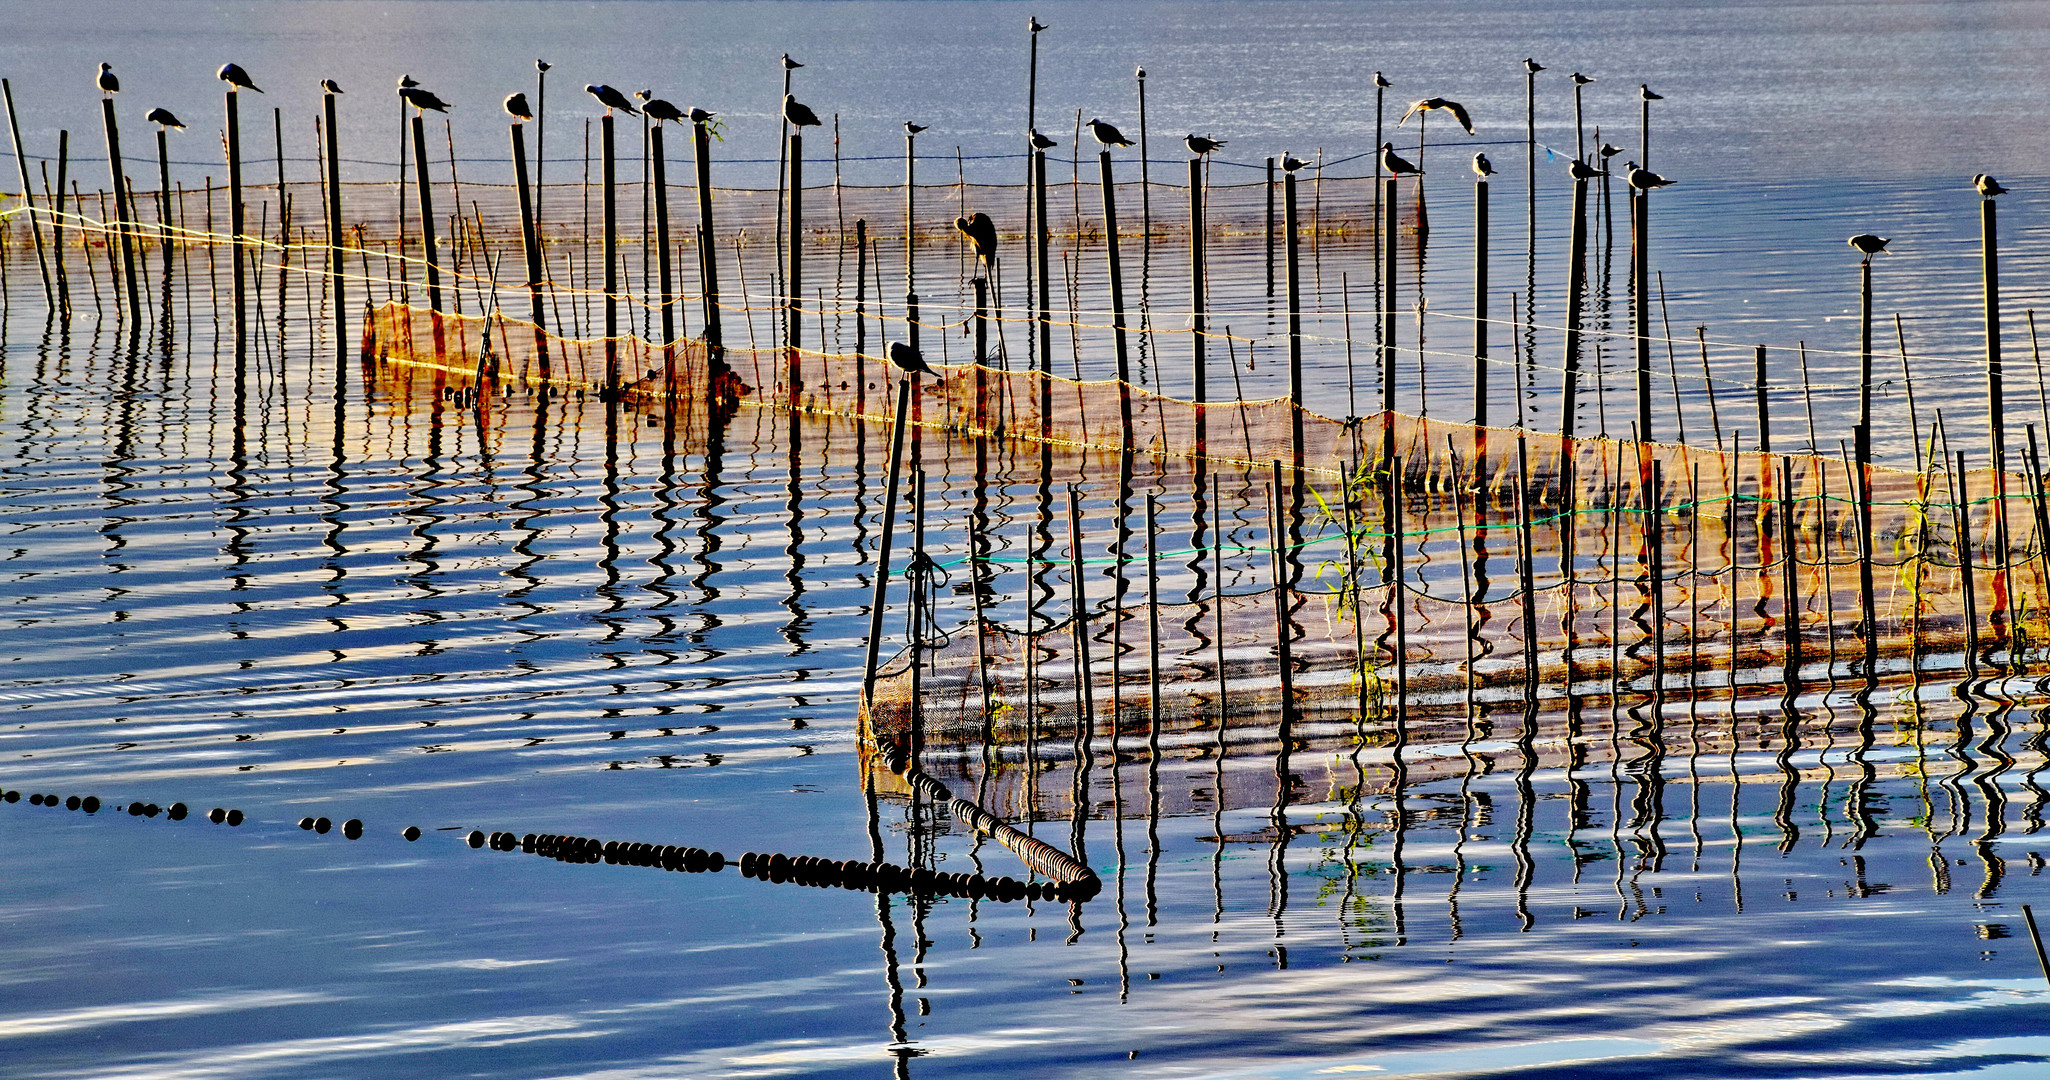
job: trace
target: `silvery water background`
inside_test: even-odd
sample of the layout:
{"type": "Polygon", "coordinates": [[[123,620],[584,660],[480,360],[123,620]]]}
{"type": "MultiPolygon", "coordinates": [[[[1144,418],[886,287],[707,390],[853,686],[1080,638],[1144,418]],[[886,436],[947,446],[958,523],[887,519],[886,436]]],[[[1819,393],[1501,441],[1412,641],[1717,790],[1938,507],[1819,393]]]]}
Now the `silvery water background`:
{"type": "MultiPolygon", "coordinates": [[[[2035,1076],[2050,1053],[2046,998],[2018,907],[2040,899],[2043,717],[2033,684],[1931,688],[1864,721],[1837,695],[1811,694],[1790,722],[1769,702],[1704,701],[1667,719],[1697,750],[1646,761],[1636,718],[1601,708],[1559,741],[1572,764],[1526,769],[1509,720],[1411,748],[1416,775],[1392,796],[1384,758],[1341,739],[1293,755],[1305,781],[1277,800],[1271,747],[1160,763],[1161,814],[1116,819],[1110,775],[1143,787],[1144,768],[1100,769],[1087,853],[1110,887],[1088,906],[939,903],[473,852],[455,838],[477,827],[864,858],[870,844],[853,720],[879,497],[874,432],[858,467],[848,426],[817,424],[792,456],[779,415],[744,411],[720,453],[666,457],[657,427],[611,447],[596,402],[508,397],[480,416],[394,382],[333,397],[334,364],[305,323],[238,402],[232,352],[206,318],[134,351],[108,317],[49,327],[33,275],[12,264],[0,341],[0,602],[7,606],[0,786],[247,810],[241,828],[0,804],[0,1074],[23,1077],[1016,1075],[2035,1076]],[[293,827],[314,814],[368,823],[360,842],[293,827]]],[[[2050,12],[2036,4],[1203,4],[1181,5],[488,3],[20,4],[0,50],[32,155],[97,144],[91,70],[105,59],[123,76],[125,118],[165,103],[187,119],[176,179],[217,177],[218,64],[243,63],[308,148],[320,77],[349,88],[342,138],[354,180],[395,172],[390,84],[408,71],[457,103],[455,136],[466,179],[504,180],[497,101],[551,60],[550,169],[575,171],[586,81],[640,88],[727,114],[721,184],[771,184],[780,52],[803,59],[799,97],[839,117],[848,183],[895,181],[904,119],[927,123],[925,170],[994,185],[1019,179],[1027,14],[1042,18],[1040,106],[1065,142],[1076,109],[1134,126],[1133,66],[1146,66],[1154,159],[1171,179],[1183,130],[1231,139],[1214,183],[1275,152],[1324,150],[1333,175],[1360,175],[1373,138],[1372,74],[1468,104],[1497,167],[1497,288],[1523,289],[1522,57],[1541,60],[1540,140],[1571,146],[1569,71],[1589,72],[1588,120],[1634,148],[1639,81],[1658,89],[1653,165],[1682,182],[1656,203],[1675,336],[1704,323],[1736,380],[1753,342],[1812,346],[1825,449],[1845,436],[1858,230],[1897,238],[1879,266],[1880,311],[1902,311],[1923,392],[1970,436],[1983,422],[1975,171],[1999,174],[2016,423],[2035,415],[2023,312],[2049,288],[2040,205],[2050,12]]],[[[1433,126],[1430,307],[1466,311],[1466,149],[1433,126]]],[[[1011,856],[883,804],[875,824],[897,862],[914,849],[1012,874],[1011,856]]],[[[1542,161],[1534,270],[1540,323],[1562,300],[1563,160],[1542,161]]],[[[1256,246],[1243,237],[1212,264],[1236,316],[1271,334],[1256,246]]],[[[936,543],[954,557],[974,477],[935,477],[936,543]]],[[[989,485],[1015,546],[1032,485],[1011,465],[989,485]]],[[[1010,756],[995,809],[1021,822],[1042,805],[1010,756]]],[[[1910,461],[1902,396],[1883,389],[1881,452],[1910,461]]],[[[1315,406],[1344,416],[1342,361],[1323,349],[1315,406]]],[[[1424,385],[1441,403],[1467,376],[1448,367],[1424,385]]],[[[1706,398],[1693,376],[1678,395],[1701,425],[1706,398]]]]}

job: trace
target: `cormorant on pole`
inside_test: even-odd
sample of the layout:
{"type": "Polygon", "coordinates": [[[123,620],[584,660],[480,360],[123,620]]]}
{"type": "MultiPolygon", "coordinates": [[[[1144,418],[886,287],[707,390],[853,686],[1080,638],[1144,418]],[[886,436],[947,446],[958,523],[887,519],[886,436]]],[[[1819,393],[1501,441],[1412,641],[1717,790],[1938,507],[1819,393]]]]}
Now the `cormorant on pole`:
{"type": "Polygon", "coordinates": [[[255,85],[249,76],[238,64],[228,63],[222,66],[217,73],[217,78],[228,83],[237,90],[246,88],[258,93],[263,93],[262,89],[255,85]]]}

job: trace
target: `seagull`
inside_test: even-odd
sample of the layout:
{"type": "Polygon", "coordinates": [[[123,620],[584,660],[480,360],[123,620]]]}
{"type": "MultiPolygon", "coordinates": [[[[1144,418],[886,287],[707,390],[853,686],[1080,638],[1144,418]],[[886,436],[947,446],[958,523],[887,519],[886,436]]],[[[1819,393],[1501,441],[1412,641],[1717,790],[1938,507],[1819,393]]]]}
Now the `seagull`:
{"type": "Polygon", "coordinates": [[[928,125],[921,125],[907,120],[904,124],[904,130],[908,136],[913,136],[927,129],[928,125]]]}
{"type": "Polygon", "coordinates": [[[544,73],[551,68],[551,65],[544,60],[536,58],[535,65],[537,72],[544,73]]]}
{"type": "Polygon", "coordinates": [[[1284,173],[1294,173],[1307,166],[1309,163],[1290,154],[1284,153],[1280,163],[1284,173]]]}
{"type": "Polygon", "coordinates": [[[186,127],[175,115],[165,108],[159,107],[150,110],[145,116],[144,121],[157,124],[162,128],[173,128],[182,130],[186,127]]]}
{"type": "Polygon", "coordinates": [[[1524,60],[1523,65],[1528,73],[1533,74],[1547,69],[1542,65],[1537,63],[1533,58],[1528,57],[1524,60]]]}
{"type": "Polygon", "coordinates": [[[345,93],[336,80],[331,78],[322,80],[320,85],[324,92],[338,95],[345,93]]]}
{"type": "Polygon", "coordinates": [[[1576,86],[1585,85],[1596,81],[1593,77],[1589,77],[1579,72],[1574,72],[1570,77],[1576,86]]]}
{"type": "Polygon", "coordinates": [[[1092,118],[1088,124],[1095,139],[1104,146],[1130,147],[1134,144],[1128,139],[1114,126],[1099,119],[1092,118]]]}
{"type": "Polygon", "coordinates": [[[246,88],[258,93],[264,93],[261,89],[255,85],[248,75],[238,64],[228,63],[222,66],[217,73],[217,78],[228,83],[236,89],[246,88]]]}
{"type": "Polygon", "coordinates": [[[1225,146],[1227,141],[1197,135],[1190,133],[1185,136],[1184,143],[1191,153],[1200,156],[1209,154],[1225,146]]]}
{"type": "Polygon", "coordinates": [[[973,243],[977,255],[987,266],[997,255],[998,236],[994,224],[985,212],[976,212],[972,217],[956,218],[955,228],[973,243]]]}
{"type": "Polygon", "coordinates": [[[689,119],[695,124],[705,123],[715,118],[718,114],[699,107],[693,107],[688,115],[689,119]]]}
{"type": "Polygon", "coordinates": [[[503,104],[504,111],[509,115],[522,122],[532,120],[533,116],[531,109],[523,92],[517,92],[505,97],[503,104]]]}
{"type": "Polygon", "coordinates": [[[1848,239],[1848,244],[1863,254],[1867,262],[1874,255],[1885,250],[1889,240],[1872,234],[1859,234],[1852,236],[1848,239]]]}
{"type": "Polygon", "coordinates": [[[609,112],[615,109],[620,110],[631,116],[639,116],[638,112],[623,94],[607,85],[591,84],[585,87],[586,91],[594,96],[609,112]]]}
{"type": "Polygon", "coordinates": [[[406,103],[422,111],[430,110],[445,113],[451,106],[436,95],[424,88],[415,86],[401,89],[399,93],[406,103]]]}
{"type": "Polygon", "coordinates": [[[99,89],[108,94],[116,94],[120,92],[119,79],[112,73],[111,64],[103,62],[99,66],[99,73],[97,77],[97,84],[99,89]]]}
{"type": "Polygon", "coordinates": [[[800,129],[807,126],[821,126],[821,121],[812,109],[795,100],[793,96],[786,94],[783,99],[782,112],[783,118],[795,127],[800,129]]]}
{"type": "Polygon", "coordinates": [[[685,119],[685,114],[675,106],[664,99],[650,98],[642,108],[646,116],[659,122],[679,122],[685,119]]]}
{"type": "Polygon", "coordinates": [[[1627,183],[1632,187],[1641,190],[1648,190],[1673,185],[1674,181],[1640,167],[1633,161],[1626,161],[1625,166],[1627,183]]]}
{"type": "Polygon", "coordinates": [[[782,54],[781,59],[782,66],[786,71],[801,68],[805,65],[792,59],[787,52],[782,54]]]}
{"type": "Polygon", "coordinates": [[[1614,156],[1623,152],[1621,148],[1609,143],[1604,142],[1599,144],[1598,149],[1598,153],[1605,163],[1614,156]]]}
{"type": "Polygon", "coordinates": [[[1028,131],[1029,142],[1032,147],[1037,150],[1049,149],[1058,145],[1057,141],[1041,133],[1034,127],[1028,131]]]}
{"type": "Polygon", "coordinates": [[[940,374],[929,366],[918,351],[903,342],[892,341],[887,344],[886,355],[890,362],[902,371],[913,374],[923,373],[937,376],[940,374]]]}
{"type": "Polygon", "coordinates": [[[1607,175],[1607,171],[1594,168],[1583,161],[1576,159],[1569,164],[1569,175],[1576,180],[1587,180],[1607,175]]]}
{"type": "Polygon", "coordinates": [[[1412,175],[1423,175],[1422,171],[1414,164],[1394,153],[1392,142],[1383,142],[1380,157],[1382,166],[1391,176],[1412,175]]]}
{"type": "Polygon", "coordinates": [[[1029,18],[1029,29],[1031,33],[1036,34],[1050,27],[1045,24],[1040,23],[1034,15],[1029,18]]]}
{"type": "Polygon", "coordinates": [[[1409,117],[1423,111],[1443,109],[1449,111],[1467,134],[1472,135],[1474,131],[1467,111],[1460,103],[1441,97],[1434,97],[1413,102],[1398,123],[1398,127],[1403,126],[1409,117]]]}
{"type": "Polygon", "coordinates": [[[1385,89],[1393,85],[1390,81],[1386,79],[1382,72],[1376,71],[1374,75],[1374,86],[1385,89]]]}
{"type": "Polygon", "coordinates": [[[401,76],[397,83],[398,89],[402,90],[419,86],[421,84],[412,78],[409,73],[401,76]]]}
{"type": "Polygon", "coordinates": [[[1976,174],[1973,179],[1977,191],[1984,197],[1989,199],[2007,193],[2009,189],[2005,188],[1994,178],[1987,174],[1976,174]]]}
{"type": "Polygon", "coordinates": [[[1640,84],[1640,100],[1647,101],[1663,100],[1663,96],[1649,90],[1648,84],[1640,84]]]}
{"type": "Polygon", "coordinates": [[[1476,153],[1473,158],[1472,169],[1475,174],[1483,180],[1494,174],[1495,170],[1485,153],[1476,153]]]}

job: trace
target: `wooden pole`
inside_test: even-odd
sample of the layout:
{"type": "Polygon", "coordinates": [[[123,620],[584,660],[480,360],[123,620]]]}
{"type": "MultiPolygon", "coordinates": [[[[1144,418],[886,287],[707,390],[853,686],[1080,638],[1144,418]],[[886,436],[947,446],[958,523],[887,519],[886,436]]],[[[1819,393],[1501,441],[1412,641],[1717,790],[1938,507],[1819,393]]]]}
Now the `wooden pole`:
{"type": "MultiPolygon", "coordinates": [[[[1046,152],[1040,148],[1033,151],[1032,172],[1032,193],[1038,297],[1038,357],[1042,395],[1051,393],[1046,377],[1051,375],[1051,339],[1052,281],[1049,269],[1050,229],[1047,208],[1046,152]]],[[[1036,32],[1033,38],[1036,65],[1036,32]]],[[[1046,415],[1042,405],[1042,419],[1046,415]]]]}
{"type": "MultiPolygon", "coordinates": [[[[1872,476],[1869,460],[1861,459],[1852,461],[1850,468],[1856,517],[1861,611],[1860,633],[1863,640],[1864,687],[1860,694],[1867,698],[1877,687],[1878,637],[1875,571],[1873,561],[1875,557],[1871,492],[1872,476]]],[[[1869,459],[1870,433],[1861,424],[1854,432],[1854,444],[1864,446],[1869,459]]]]}
{"type": "Polygon", "coordinates": [[[694,161],[699,213],[698,244],[706,342],[716,352],[723,344],[718,298],[719,292],[710,175],[708,121],[698,121],[693,124],[694,161]]]}
{"type": "Polygon", "coordinates": [[[1771,453],[1771,431],[1769,419],[1767,367],[1767,347],[1761,344],[1755,347],[1754,375],[1758,429],[1758,452],[1771,453]]]}
{"type": "Polygon", "coordinates": [[[1782,576],[1783,683],[1787,700],[1791,701],[1798,695],[1800,684],[1801,645],[1799,581],[1794,514],[1792,460],[1783,456],[1780,461],[1780,493],[1779,497],[1782,576]]]}
{"type": "Polygon", "coordinates": [[[1393,554],[1389,601],[1392,608],[1396,677],[1394,700],[1395,735],[1398,748],[1406,742],[1407,652],[1406,632],[1407,620],[1404,523],[1403,461],[1397,458],[1390,461],[1390,483],[1392,494],[1389,504],[1392,511],[1386,526],[1390,534],[1390,549],[1393,554]]]}
{"type": "Polygon", "coordinates": [[[1388,439],[1384,449],[1384,460],[1392,454],[1392,415],[1395,409],[1396,361],[1398,233],[1399,213],[1396,203],[1397,180],[1392,174],[1384,180],[1383,260],[1382,341],[1380,352],[1382,407],[1388,439]]]}
{"type": "Polygon", "coordinates": [[[1480,178],[1475,185],[1474,332],[1474,425],[1481,427],[1488,426],[1488,359],[1489,355],[1488,312],[1489,184],[1486,178],[1480,178]]]}
{"type": "Polygon", "coordinates": [[[1872,410],[1872,391],[1874,355],[1872,319],[1872,304],[1873,300],[1871,258],[1867,255],[1860,263],[1860,364],[1858,398],[1858,418],[1854,433],[1854,458],[1861,466],[1871,461],[1872,410]]]}
{"type": "Polygon", "coordinates": [[[918,375],[914,373],[900,373],[891,447],[890,466],[883,503],[883,518],[869,616],[868,635],[864,650],[862,700],[864,709],[873,706],[873,695],[888,585],[892,541],[895,526],[910,402],[918,375]]]}
{"type": "Polygon", "coordinates": [[[1274,183],[1275,159],[1269,156],[1266,160],[1265,216],[1264,222],[1266,282],[1266,296],[1273,297],[1275,285],[1275,187],[1274,183]]]}
{"type": "Polygon", "coordinates": [[[1089,611],[1080,542],[1080,495],[1075,485],[1069,484],[1067,491],[1067,517],[1070,566],[1072,615],[1071,620],[1077,678],[1081,693],[1081,714],[1077,721],[1083,729],[1078,741],[1086,748],[1093,739],[1095,716],[1093,677],[1087,617],[1089,611]]]}
{"type": "Polygon", "coordinates": [[[27,157],[24,152],[9,80],[0,77],[0,98],[4,98],[12,144],[22,186],[24,204],[30,211],[30,229],[36,249],[46,303],[54,315],[60,312],[53,281],[50,256],[46,250],[42,224],[36,220],[34,198],[27,157]]]}
{"type": "Polygon", "coordinates": [[[666,355],[671,354],[676,340],[674,275],[671,252],[664,141],[664,124],[657,121],[650,133],[652,150],[653,200],[661,308],[662,339],[666,355]]]}
{"type": "Polygon", "coordinates": [[[1106,255],[1109,279],[1117,374],[1119,388],[1123,429],[1127,444],[1131,438],[1133,421],[1130,402],[1130,375],[1115,196],[1110,150],[1106,148],[1098,153],[1103,203],[1106,255]]]}
{"type": "MultiPolygon", "coordinates": [[[[1574,436],[1580,363],[1581,311],[1585,294],[1587,230],[1585,216],[1588,182],[1584,179],[1575,179],[1573,191],[1573,204],[1569,251],[1569,282],[1567,302],[1561,405],[1561,437],[1570,439],[1574,436]]],[[[1648,370],[1648,351],[1646,357],[1640,370],[1648,370]]],[[[1639,303],[1639,311],[1644,311],[1644,305],[1639,303]]]]}
{"type": "Polygon", "coordinates": [[[1288,389],[1291,408],[1291,445],[1295,467],[1302,468],[1304,451],[1301,290],[1297,177],[1293,171],[1284,175],[1283,186],[1288,347],[1288,389]]]}
{"type": "Polygon", "coordinates": [[[231,86],[225,94],[225,129],[230,187],[229,200],[234,325],[238,357],[246,346],[247,324],[246,311],[245,254],[243,243],[245,215],[242,193],[241,149],[239,121],[239,97],[236,89],[231,86]]]}
{"type": "MultiPolygon", "coordinates": [[[[323,94],[324,143],[327,171],[326,229],[337,360],[337,388],[338,400],[350,348],[347,331],[345,293],[345,267],[338,141],[337,103],[335,93],[329,92],[323,94]]],[[[164,140],[161,130],[159,136],[160,153],[164,140]]],[[[169,255],[167,250],[166,267],[168,275],[169,255]]]]}
{"type": "Polygon", "coordinates": [[[1950,490],[1957,541],[1956,552],[1959,569],[1966,643],[1965,665],[1968,676],[1977,678],[1979,645],[1975,578],[1971,548],[1969,489],[1965,464],[1965,451],[1955,453],[1955,469],[1952,473],[1950,490]]]}
{"type": "Polygon", "coordinates": [[[601,120],[601,177],[602,253],[604,264],[605,367],[603,389],[608,400],[617,395],[620,381],[618,339],[618,275],[615,125],[613,114],[609,109],[601,120]]]}
{"type": "Polygon", "coordinates": [[[543,378],[549,374],[549,352],[539,331],[547,326],[541,293],[542,284],[547,278],[540,244],[534,197],[538,190],[538,183],[530,187],[528,180],[528,163],[524,134],[525,123],[515,121],[509,125],[511,149],[513,157],[530,307],[530,319],[535,324],[543,378]]]}
{"type": "Polygon", "coordinates": [[[1532,525],[1529,503],[1529,467],[1527,441],[1520,428],[1517,438],[1518,470],[1516,476],[1515,508],[1517,516],[1518,562],[1525,675],[1525,704],[1535,703],[1538,681],[1538,645],[1535,631],[1536,595],[1532,525]]]}
{"type": "MultiPolygon", "coordinates": [[[[801,344],[803,222],[802,181],[803,141],[800,131],[792,131],[788,147],[788,195],[789,223],[787,261],[786,321],[784,339],[787,355],[790,400],[795,403],[802,391],[802,376],[798,350],[801,344]]],[[[909,277],[909,250],[907,246],[907,281],[909,277]]]]}
{"type": "Polygon", "coordinates": [[[1192,400],[1200,405],[1206,401],[1205,341],[1206,317],[1205,284],[1205,227],[1200,157],[1192,157],[1188,162],[1191,270],[1191,354],[1192,400]]]}
{"type": "MultiPolygon", "coordinates": [[[[434,229],[436,221],[432,204],[432,197],[427,160],[424,119],[417,109],[416,115],[411,118],[411,129],[421,227],[421,240],[425,262],[430,309],[435,312],[442,311],[442,299],[439,258],[434,229]]],[[[608,275],[617,273],[608,260],[608,275]]]]}
{"type": "Polygon", "coordinates": [[[133,223],[135,215],[130,203],[123,156],[121,152],[114,100],[110,96],[102,98],[103,125],[109,158],[110,179],[114,192],[117,222],[113,223],[117,234],[121,257],[122,275],[125,282],[129,313],[134,325],[141,325],[142,307],[136,274],[133,223]]]}
{"type": "MultiPolygon", "coordinates": [[[[173,199],[168,167],[167,129],[160,126],[156,136],[159,164],[160,191],[159,202],[159,232],[162,250],[164,277],[167,287],[174,267],[174,242],[171,227],[173,199]]],[[[331,134],[334,125],[330,122],[327,128],[331,134]]],[[[333,146],[333,137],[330,133],[329,146],[333,146]]],[[[330,149],[329,160],[333,161],[333,154],[330,149]]]]}
{"type": "MultiPolygon", "coordinates": [[[[1656,442],[1652,425],[1651,394],[1651,344],[1649,335],[1648,272],[1648,192],[1639,191],[1631,195],[1632,227],[1632,272],[1631,276],[1636,364],[1635,370],[1638,438],[1646,443],[1656,442]]],[[[1573,325],[1574,316],[1569,314],[1569,326],[1573,325]]],[[[1674,408],[1678,411],[1680,404],[1676,397],[1674,408]]]]}
{"type": "Polygon", "coordinates": [[[1287,580],[1285,545],[1285,493],[1281,461],[1272,461],[1269,525],[1271,575],[1276,626],[1276,650],[1279,663],[1280,703],[1280,739],[1285,744],[1291,730],[1295,711],[1292,635],[1288,609],[1290,596],[1287,580]]]}
{"type": "Polygon", "coordinates": [[[1146,556],[1147,564],[1146,588],[1149,655],[1149,683],[1150,705],[1149,750],[1152,761],[1157,762],[1160,754],[1160,739],[1163,716],[1161,629],[1158,589],[1159,582],[1156,529],[1157,495],[1149,491],[1145,499],[1146,556]]]}

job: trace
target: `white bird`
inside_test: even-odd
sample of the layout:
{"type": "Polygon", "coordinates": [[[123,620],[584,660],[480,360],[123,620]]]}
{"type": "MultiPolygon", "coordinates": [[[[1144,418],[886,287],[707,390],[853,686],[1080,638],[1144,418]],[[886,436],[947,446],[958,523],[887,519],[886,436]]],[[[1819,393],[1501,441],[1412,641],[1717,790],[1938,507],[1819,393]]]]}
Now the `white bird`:
{"type": "Polygon", "coordinates": [[[1133,145],[1132,141],[1125,137],[1116,127],[1099,119],[1092,118],[1088,123],[1091,133],[1098,142],[1106,146],[1128,147],[1133,145]]]}
{"type": "Polygon", "coordinates": [[[1585,85],[1596,81],[1593,77],[1589,77],[1579,72],[1574,72],[1570,77],[1573,82],[1577,85],[1585,85]]]}
{"type": "Polygon", "coordinates": [[[1974,184],[1979,194],[1986,198],[1992,198],[2006,193],[2010,190],[2003,186],[1992,176],[1983,173],[1974,175],[1974,184]]]}
{"type": "Polygon", "coordinates": [[[345,93],[336,80],[331,78],[322,80],[320,85],[324,92],[338,95],[345,93]]]}
{"type": "Polygon", "coordinates": [[[1423,175],[1423,171],[1414,164],[1394,153],[1392,142],[1383,142],[1380,153],[1382,166],[1391,176],[1412,175],[1423,175]]]}
{"type": "Polygon", "coordinates": [[[1307,161],[1295,157],[1291,154],[1284,153],[1279,164],[1285,173],[1296,173],[1308,165],[1307,161]]]}
{"type": "Polygon", "coordinates": [[[1640,84],[1640,94],[1641,100],[1648,101],[1663,100],[1663,96],[1654,92],[1650,91],[1647,84],[1640,84]]]}
{"type": "Polygon", "coordinates": [[[1672,185],[1674,181],[1640,167],[1633,161],[1625,161],[1626,182],[1632,187],[1644,191],[1672,185]]]}
{"type": "Polygon", "coordinates": [[[1411,116],[1423,111],[1443,109],[1450,112],[1453,117],[1470,136],[1474,130],[1467,110],[1459,103],[1443,97],[1434,97],[1413,102],[1399,120],[1397,126],[1402,127],[1411,116]]]}
{"type": "Polygon", "coordinates": [[[1527,73],[1534,74],[1547,69],[1542,65],[1537,63],[1533,58],[1527,57],[1523,63],[1527,73]]]}

